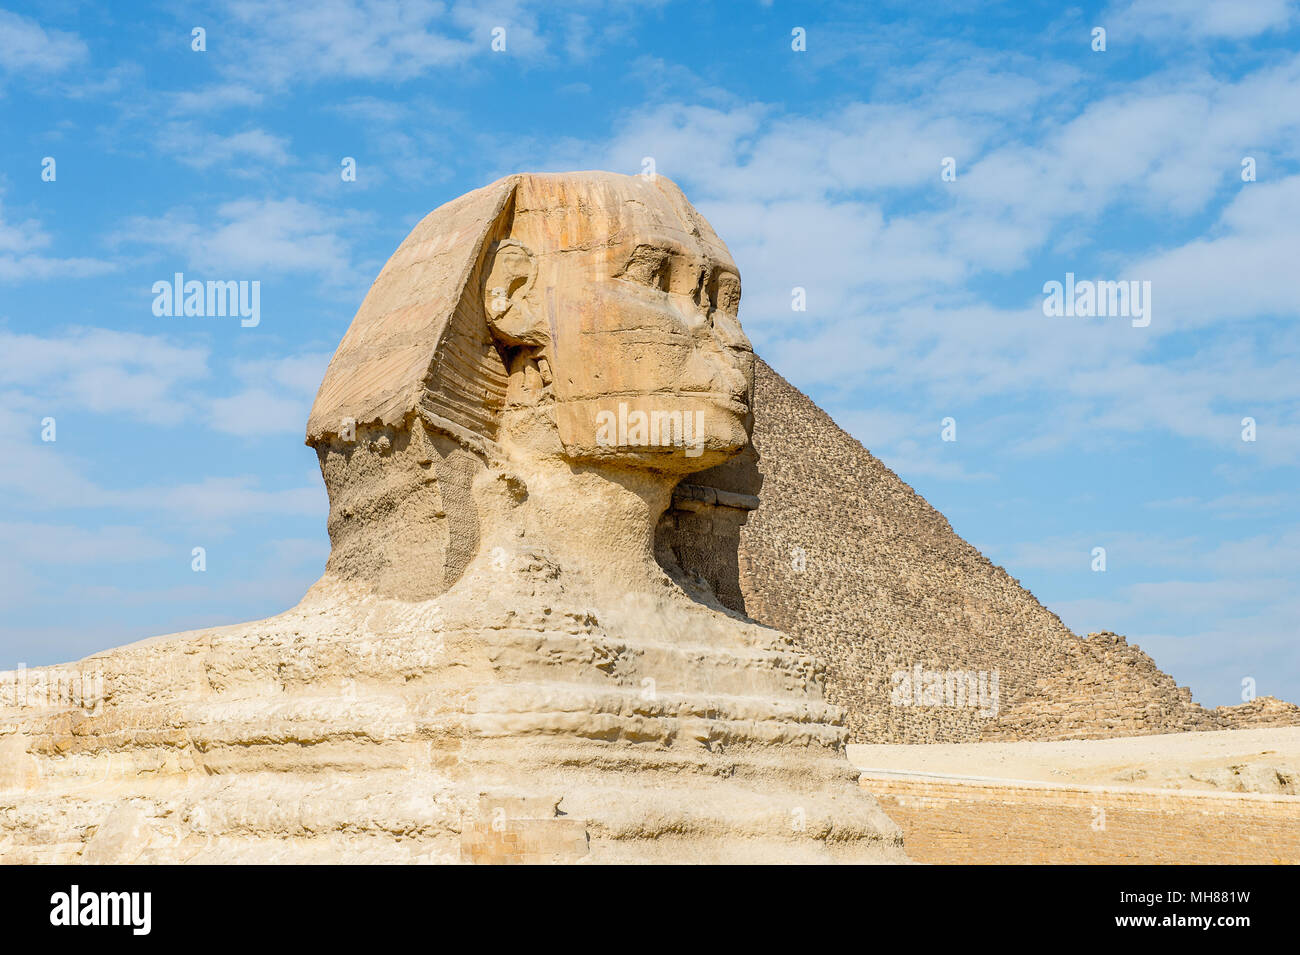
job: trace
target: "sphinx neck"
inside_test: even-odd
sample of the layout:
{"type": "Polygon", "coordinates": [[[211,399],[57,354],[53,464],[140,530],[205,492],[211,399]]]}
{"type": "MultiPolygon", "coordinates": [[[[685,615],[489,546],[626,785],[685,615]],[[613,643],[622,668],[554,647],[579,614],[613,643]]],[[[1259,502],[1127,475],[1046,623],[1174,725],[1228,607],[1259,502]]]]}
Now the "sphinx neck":
{"type": "Polygon", "coordinates": [[[573,464],[561,458],[528,456],[510,461],[510,474],[523,486],[514,488],[514,500],[498,537],[545,553],[558,564],[567,579],[580,577],[602,592],[663,592],[667,577],[654,558],[654,533],[659,519],[669,505],[675,480],[668,475],[632,470],[613,470],[573,464]]]}

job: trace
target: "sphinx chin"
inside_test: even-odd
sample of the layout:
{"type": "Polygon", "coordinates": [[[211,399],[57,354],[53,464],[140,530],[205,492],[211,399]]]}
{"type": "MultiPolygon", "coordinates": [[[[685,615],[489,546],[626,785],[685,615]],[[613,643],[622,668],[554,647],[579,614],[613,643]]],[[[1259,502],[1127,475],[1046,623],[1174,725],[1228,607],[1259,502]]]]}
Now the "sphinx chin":
{"type": "Polygon", "coordinates": [[[751,423],[747,404],[722,396],[648,394],[570,401],[557,406],[554,421],[567,457],[578,462],[599,462],[621,467],[639,467],[680,475],[716,467],[749,446],[751,423]]]}

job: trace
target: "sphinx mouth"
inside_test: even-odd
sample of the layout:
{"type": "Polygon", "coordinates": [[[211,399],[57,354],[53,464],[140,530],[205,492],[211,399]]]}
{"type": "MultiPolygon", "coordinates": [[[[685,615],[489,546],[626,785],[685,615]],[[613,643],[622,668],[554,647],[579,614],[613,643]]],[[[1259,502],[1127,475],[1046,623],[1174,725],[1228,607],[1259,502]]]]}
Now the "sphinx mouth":
{"type": "Polygon", "coordinates": [[[751,409],[751,396],[750,391],[746,390],[726,396],[726,403],[730,406],[739,410],[743,413],[748,413],[751,409]]]}
{"type": "Polygon", "coordinates": [[[721,406],[740,415],[744,415],[750,413],[750,402],[748,392],[737,394],[715,391],[681,391],[676,393],[675,397],[680,400],[693,400],[702,401],[721,406]]]}
{"type": "Polygon", "coordinates": [[[718,396],[715,402],[736,418],[742,420],[751,414],[751,409],[748,402],[740,400],[718,396]]]}

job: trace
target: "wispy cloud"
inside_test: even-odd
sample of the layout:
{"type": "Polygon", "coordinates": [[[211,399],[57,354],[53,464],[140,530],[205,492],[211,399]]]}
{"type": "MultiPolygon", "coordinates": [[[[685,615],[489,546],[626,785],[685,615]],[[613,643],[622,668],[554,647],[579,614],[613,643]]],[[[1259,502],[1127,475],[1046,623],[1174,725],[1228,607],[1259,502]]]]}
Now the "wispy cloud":
{"type": "Polygon", "coordinates": [[[2,199],[0,201],[0,282],[15,283],[40,280],[85,278],[100,275],[113,270],[115,266],[111,262],[90,257],[61,257],[44,254],[53,244],[52,237],[43,230],[38,220],[8,221],[2,199]]]}
{"type": "Polygon", "coordinates": [[[1210,0],[1132,0],[1115,4],[1101,20],[1110,25],[1116,36],[1125,39],[1139,39],[1170,43],[1215,39],[1241,40],[1284,28],[1300,19],[1296,4],[1290,0],[1254,0],[1248,3],[1221,3],[1210,0]]]}
{"type": "Polygon", "coordinates": [[[25,73],[51,74],[60,72],[86,59],[88,52],[85,42],[74,33],[42,27],[36,20],[0,9],[0,73],[13,76],[25,73]]]}
{"type": "Polygon", "coordinates": [[[190,208],[175,208],[161,216],[133,218],[114,236],[115,243],[154,247],[188,268],[256,278],[263,274],[313,273],[334,284],[354,281],[351,247],[344,230],[362,220],[359,216],[292,199],[242,199],[220,204],[208,217],[190,208]]]}
{"type": "Polygon", "coordinates": [[[212,399],[209,403],[211,428],[219,432],[246,437],[279,437],[302,433],[313,400],[331,356],[328,352],[235,363],[234,372],[243,387],[232,395],[212,399]]]}
{"type": "Polygon", "coordinates": [[[184,163],[198,169],[208,169],[218,165],[250,177],[262,176],[264,165],[282,166],[292,162],[288,139],[256,128],[226,135],[206,131],[189,122],[169,123],[160,130],[155,141],[159,149],[174,155],[184,163]]]}
{"type": "Polygon", "coordinates": [[[476,56],[490,56],[491,29],[498,26],[507,28],[507,51],[514,55],[530,55],[539,51],[535,14],[523,3],[506,2],[445,4],[423,0],[398,5],[374,0],[332,0],[308,6],[282,0],[266,3],[237,2],[224,3],[225,22],[222,36],[230,53],[225,68],[229,75],[240,78],[251,76],[272,87],[283,87],[291,83],[348,80],[404,81],[434,70],[460,66],[476,56]]]}
{"type": "Polygon", "coordinates": [[[177,345],[157,336],[95,328],[74,328],[56,336],[41,336],[0,331],[0,388],[10,392],[9,409],[26,408],[35,412],[56,405],[77,407],[99,415],[127,415],[149,423],[173,424],[183,419],[186,411],[177,396],[207,376],[208,351],[203,347],[177,345]]]}

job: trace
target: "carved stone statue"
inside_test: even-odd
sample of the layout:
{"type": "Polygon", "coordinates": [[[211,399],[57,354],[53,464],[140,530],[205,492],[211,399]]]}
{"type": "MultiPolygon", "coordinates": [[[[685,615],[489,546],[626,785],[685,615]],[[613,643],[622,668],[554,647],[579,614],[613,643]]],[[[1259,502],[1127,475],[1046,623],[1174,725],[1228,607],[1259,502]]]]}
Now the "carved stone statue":
{"type": "Polygon", "coordinates": [[[724,244],[669,180],[591,173],[510,176],[442,207],[423,219],[382,270],[332,361],[310,416],[307,442],[316,448],[330,496],[331,574],[372,583],[381,594],[421,599],[446,591],[463,573],[485,534],[485,502],[473,500],[472,486],[486,471],[527,472],[525,483],[544,480],[547,491],[534,497],[548,542],[617,586],[659,586],[652,553],[653,529],[681,475],[725,461],[748,444],[754,354],[738,323],[740,276],[724,244]]]}
{"type": "MultiPolygon", "coordinates": [[[[782,634],[726,609],[655,543],[675,490],[690,509],[682,477],[743,457],[752,421],[753,354],[737,320],[741,279],[724,245],[671,181],[586,172],[511,176],[440,207],[417,226],[381,271],[329,366],[307,425],[330,496],[331,554],[325,574],[296,608],[264,621],[162,637],[93,656],[74,667],[102,671],[106,699],[96,713],[0,711],[13,731],[0,737],[0,858],[105,861],[902,861],[900,832],[859,787],[843,753],[842,713],[823,702],[820,666],[782,634]]],[[[733,511],[754,506],[732,492],[733,511]]]]}

